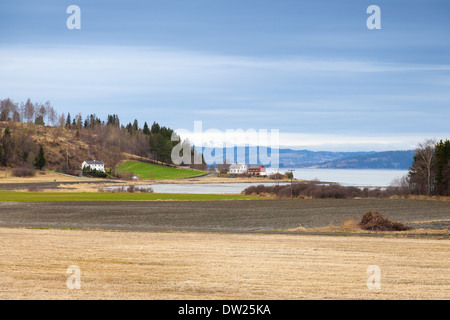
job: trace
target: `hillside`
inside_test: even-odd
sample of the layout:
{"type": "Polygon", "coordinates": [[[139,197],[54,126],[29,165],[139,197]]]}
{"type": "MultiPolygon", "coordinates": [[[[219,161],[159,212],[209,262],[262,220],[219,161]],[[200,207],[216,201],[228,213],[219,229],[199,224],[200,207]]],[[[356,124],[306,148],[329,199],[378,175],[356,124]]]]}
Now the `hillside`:
{"type": "Polygon", "coordinates": [[[30,123],[10,122],[0,122],[0,166],[7,167],[33,167],[41,145],[44,151],[46,163],[44,169],[54,170],[72,174],[78,174],[83,161],[90,160],[100,160],[105,162],[106,167],[114,169],[122,162],[128,159],[132,160],[141,159],[150,162],[162,164],[159,158],[167,158],[167,154],[172,148],[171,141],[159,133],[151,134],[144,134],[141,129],[133,130],[113,125],[99,123],[93,127],[61,126],[46,126],[30,123]],[[156,141],[152,147],[152,139],[156,141]]]}
{"type": "Polygon", "coordinates": [[[76,136],[76,132],[69,129],[38,125],[15,122],[0,123],[2,140],[7,141],[6,129],[10,131],[10,148],[9,155],[3,164],[7,166],[14,167],[25,165],[32,165],[39,146],[43,147],[45,154],[46,164],[45,168],[65,171],[69,168],[77,169],[81,167],[81,163],[87,159],[101,159],[102,151],[95,142],[99,139],[94,135],[91,138],[92,144],[87,143],[82,139],[76,136]]]}
{"type": "Polygon", "coordinates": [[[151,180],[172,179],[177,179],[188,178],[198,176],[205,174],[205,172],[203,171],[192,170],[176,168],[148,163],[137,161],[126,161],[117,167],[117,172],[121,173],[128,172],[132,173],[137,176],[141,179],[151,180]]]}

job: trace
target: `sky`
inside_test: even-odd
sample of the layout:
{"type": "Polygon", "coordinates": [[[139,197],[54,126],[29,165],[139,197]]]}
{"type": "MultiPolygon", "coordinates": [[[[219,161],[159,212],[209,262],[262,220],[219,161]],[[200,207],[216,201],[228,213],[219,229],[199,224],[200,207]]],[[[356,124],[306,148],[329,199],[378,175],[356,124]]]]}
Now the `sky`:
{"type": "Polygon", "coordinates": [[[0,5],[0,99],[10,98],[16,102],[30,100],[41,102],[49,100],[58,112],[87,115],[93,113],[103,119],[109,114],[118,114],[122,124],[138,120],[139,124],[156,122],[177,130],[194,131],[194,121],[201,121],[204,130],[278,130],[280,147],[328,151],[375,151],[412,149],[425,139],[450,139],[450,2],[446,0],[320,0],[312,1],[290,0],[156,0],[144,1],[40,0],[1,0],[0,5]],[[70,30],[66,23],[72,14],[66,12],[69,5],[77,5],[81,11],[81,29],[70,30]],[[381,29],[370,30],[365,22],[372,15],[366,11],[371,4],[379,6],[381,29]]]}

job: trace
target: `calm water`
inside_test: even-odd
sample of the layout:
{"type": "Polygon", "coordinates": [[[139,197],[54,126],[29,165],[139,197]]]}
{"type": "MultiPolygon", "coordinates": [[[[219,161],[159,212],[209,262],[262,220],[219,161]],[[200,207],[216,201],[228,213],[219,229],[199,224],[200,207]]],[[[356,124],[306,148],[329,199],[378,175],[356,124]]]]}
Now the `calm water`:
{"type": "Polygon", "coordinates": [[[155,184],[150,186],[155,193],[175,193],[198,194],[239,194],[246,188],[253,185],[258,185],[262,184],[267,185],[273,185],[277,183],[215,183],[213,184],[155,184]]]}
{"type": "MultiPolygon", "coordinates": [[[[402,177],[408,173],[408,170],[382,170],[342,169],[311,169],[295,168],[293,172],[296,179],[315,180],[340,183],[340,184],[348,186],[371,186],[373,187],[377,186],[382,187],[389,186],[394,179],[402,177]]],[[[290,168],[282,168],[278,170],[282,173],[287,172],[290,168]]],[[[276,172],[276,170],[268,169],[268,173],[276,172]]]]}
{"type": "MultiPolygon", "coordinates": [[[[336,182],[348,186],[353,186],[384,187],[390,185],[393,179],[399,178],[407,174],[408,170],[363,170],[341,169],[295,169],[294,176],[296,179],[315,180],[315,179],[326,182],[336,182]]],[[[239,194],[246,188],[253,185],[272,185],[277,182],[272,183],[247,183],[205,184],[165,184],[143,185],[139,187],[151,187],[157,193],[176,193],[199,194],[239,194]]],[[[278,170],[282,173],[286,172],[288,168],[278,170]]],[[[268,172],[269,174],[275,171],[269,169],[268,172]]]]}

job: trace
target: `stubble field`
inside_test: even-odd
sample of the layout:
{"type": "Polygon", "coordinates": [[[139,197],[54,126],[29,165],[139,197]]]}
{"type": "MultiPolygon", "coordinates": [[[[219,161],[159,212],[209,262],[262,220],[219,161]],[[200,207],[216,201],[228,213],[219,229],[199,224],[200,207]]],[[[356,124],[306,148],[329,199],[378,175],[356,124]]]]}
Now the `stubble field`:
{"type": "Polygon", "coordinates": [[[448,276],[450,269],[450,251],[448,229],[450,210],[447,202],[398,199],[297,199],[293,200],[186,201],[124,201],[0,202],[0,299],[252,299],[448,299],[450,295],[448,276]],[[347,218],[359,219],[363,213],[370,210],[380,211],[395,220],[423,230],[419,233],[362,233],[323,231],[332,224],[338,226],[347,218]],[[80,271],[81,289],[68,289],[66,282],[71,275],[66,273],[68,266],[77,266],[80,271]],[[367,268],[374,265],[380,268],[380,289],[367,287],[367,268]],[[316,228],[322,231],[311,233],[316,228]]]}
{"type": "Polygon", "coordinates": [[[280,299],[286,300],[297,299],[448,299],[450,295],[448,276],[450,269],[448,241],[428,239],[412,239],[292,235],[197,233],[120,232],[68,230],[41,230],[0,228],[2,243],[0,250],[0,299],[280,299]],[[71,274],[66,273],[68,266],[77,266],[80,271],[80,289],[68,289],[67,282],[71,274]],[[380,271],[380,289],[366,284],[371,275],[366,269],[372,265],[378,266],[380,271]]]}

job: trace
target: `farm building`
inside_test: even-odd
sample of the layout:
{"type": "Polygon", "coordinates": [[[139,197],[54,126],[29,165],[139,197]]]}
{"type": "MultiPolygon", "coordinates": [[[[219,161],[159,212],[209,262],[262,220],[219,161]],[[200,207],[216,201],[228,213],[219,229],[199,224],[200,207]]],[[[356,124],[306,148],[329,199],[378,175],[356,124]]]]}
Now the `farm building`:
{"type": "Polygon", "coordinates": [[[265,176],[266,174],[266,168],[262,165],[249,165],[248,170],[249,173],[253,175],[265,176]]]}
{"type": "Polygon", "coordinates": [[[231,164],[228,171],[228,174],[241,174],[246,173],[248,172],[248,168],[246,164],[242,164],[236,163],[235,164],[231,164]]]}
{"type": "Polygon", "coordinates": [[[82,171],[85,167],[89,166],[91,170],[95,170],[105,172],[104,162],[100,161],[99,161],[93,160],[95,161],[84,161],[82,164],[82,171]]]}

